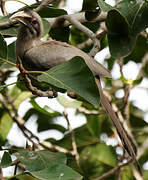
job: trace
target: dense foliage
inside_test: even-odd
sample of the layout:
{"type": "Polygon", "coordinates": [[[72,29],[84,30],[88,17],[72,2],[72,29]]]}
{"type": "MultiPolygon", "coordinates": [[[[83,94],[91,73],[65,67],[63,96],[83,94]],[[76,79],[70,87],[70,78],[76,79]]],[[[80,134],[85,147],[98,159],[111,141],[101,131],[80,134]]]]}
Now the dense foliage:
{"type": "MultiPolygon", "coordinates": [[[[43,92],[51,88],[61,93],[56,99],[64,110],[62,113],[47,105],[42,108],[36,101],[37,96],[32,94],[26,87],[26,83],[22,80],[21,75],[18,75],[16,83],[9,87],[8,80],[14,72],[19,71],[16,66],[15,47],[15,42],[7,45],[5,38],[16,37],[18,29],[18,24],[10,24],[9,19],[12,14],[6,15],[0,16],[0,118],[0,146],[3,153],[0,166],[0,179],[3,179],[2,169],[13,165],[15,170],[13,175],[5,178],[6,179],[33,180],[37,179],[48,180],[55,180],[106,179],[118,179],[120,176],[122,180],[137,179],[137,171],[133,164],[129,163],[129,159],[119,140],[108,145],[109,140],[117,140],[117,133],[111,121],[100,104],[99,99],[99,93],[92,73],[84,62],[82,58],[76,57],[65,63],[55,67],[41,74],[37,79],[30,76],[33,85],[43,92]],[[63,138],[58,141],[55,134],[55,138],[46,139],[42,141],[26,127],[26,123],[33,117],[37,117],[37,131],[40,133],[47,131],[55,130],[61,133],[63,138]],[[7,137],[14,123],[18,126],[26,139],[26,147],[18,147],[8,141],[7,137]],[[82,115],[86,118],[86,123],[76,129],[71,129],[69,115],[67,114],[69,107],[76,111],[75,116],[82,115]],[[27,98],[32,107],[25,113],[23,117],[18,113],[19,107],[27,98]],[[69,98],[66,94],[62,94],[66,92],[74,92],[78,95],[76,100],[69,98]],[[62,124],[64,123],[57,123],[58,118],[67,122],[67,129],[62,124]],[[124,160],[127,160],[128,164],[123,164],[124,160]],[[120,148],[120,153],[116,150],[120,148]],[[31,147],[28,143],[31,143],[31,147]]],[[[81,12],[74,14],[73,18],[91,31],[100,42],[100,51],[108,47],[111,55],[108,59],[105,59],[108,69],[112,72],[114,65],[119,65],[120,69],[120,77],[116,79],[103,78],[105,93],[116,111],[126,130],[137,149],[137,157],[142,168],[148,160],[148,146],[147,131],[148,125],[144,119],[145,112],[128,99],[133,88],[139,87],[143,81],[147,81],[148,75],[148,35],[146,29],[148,26],[148,2],[145,0],[127,0],[115,1],[116,5],[113,7],[101,0],[83,0],[83,4],[81,12]],[[123,69],[128,62],[140,63],[141,67],[135,80],[124,78],[123,69]],[[117,97],[116,91],[124,92],[122,97],[117,97]]],[[[58,0],[53,2],[38,12],[43,19],[44,27],[43,39],[46,40],[50,38],[70,43],[88,53],[92,51],[95,41],[90,41],[91,37],[82,30],[78,29],[77,25],[67,21],[65,24],[63,19],[61,23],[55,21],[60,17],[67,15],[67,12],[60,7],[65,5],[65,0],[58,0]]],[[[148,179],[148,171],[143,168],[143,179],[148,179]]],[[[30,8],[34,9],[40,6],[40,1],[35,4],[31,4],[30,8]]],[[[1,2],[2,9],[5,6],[1,2]]],[[[49,97],[48,101],[52,101],[49,97]]],[[[44,100],[44,97],[39,97],[44,100]]]]}

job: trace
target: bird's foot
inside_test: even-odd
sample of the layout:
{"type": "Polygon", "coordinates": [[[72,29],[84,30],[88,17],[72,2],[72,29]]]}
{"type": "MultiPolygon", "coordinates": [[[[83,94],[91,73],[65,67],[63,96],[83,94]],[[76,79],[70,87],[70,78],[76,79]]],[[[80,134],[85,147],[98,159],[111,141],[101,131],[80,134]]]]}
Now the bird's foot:
{"type": "Polygon", "coordinates": [[[21,65],[23,64],[17,63],[16,65],[18,69],[19,69],[21,73],[26,74],[29,72],[21,65]]]}
{"type": "Polygon", "coordinates": [[[51,89],[50,89],[46,92],[48,92],[48,98],[55,98],[59,95],[58,94],[55,90],[51,89]]]}

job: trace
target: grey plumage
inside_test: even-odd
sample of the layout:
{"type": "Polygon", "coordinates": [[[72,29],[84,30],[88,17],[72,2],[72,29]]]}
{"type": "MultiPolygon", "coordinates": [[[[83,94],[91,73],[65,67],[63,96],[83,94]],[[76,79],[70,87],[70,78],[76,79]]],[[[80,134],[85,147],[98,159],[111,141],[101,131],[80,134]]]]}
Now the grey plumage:
{"type": "Polygon", "coordinates": [[[21,23],[17,38],[16,45],[16,54],[22,61],[24,67],[28,70],[41,70],[41,71],[50,69],[50,68],[63,63],[67,61],[76,56],[81,56],[85,61],[88,66],[93,73],[96,78],[96,82],[98,86],[100,93],[100,97],[101,103],[104,108],[105,109],[116,128],[124,147],[128,153],[133,159],[135,161],[139,171],[142,174],[139,164],[136,158],[136,154],[124,129],[121,124],[107,99],[103,93],[100,82],[100,77],[111,77],[110,72],[99,63],[97,62],[91,57],[84,52],[77,48],[66,43],[61,42],[52,40],[44,42],[40,40],[43,30],[42,20],[38,14],[34,12],[29,10],[25,10],[17,13],[12,16],[11,19],[12,20],[14,19],[19,21],[21,23]]]}
{"type": "Polygon", "coordinates": [[[27,70],[46,70],[52,67],[63,63],[67,61],[76,56],[80,56],[84,59],[86,63],[93,73],[94,75],[98,75],[102,77],[111,77],[111,75],[109,71],[99,63],[87,54],[79,49],[66,43],[61,42],[52,40],[46,41],[45,42],[40,40],[42,34],[43,28],[42,20],[41,19],[39,15],[35,12],[28,10],[25,11],[22,11],[15,14],[11,17],[11,21],[13,19],[15,19],[22,23],[21,24],[18,34],[16,44],[16,55],[21,59],[24,66],[27,70]]]}

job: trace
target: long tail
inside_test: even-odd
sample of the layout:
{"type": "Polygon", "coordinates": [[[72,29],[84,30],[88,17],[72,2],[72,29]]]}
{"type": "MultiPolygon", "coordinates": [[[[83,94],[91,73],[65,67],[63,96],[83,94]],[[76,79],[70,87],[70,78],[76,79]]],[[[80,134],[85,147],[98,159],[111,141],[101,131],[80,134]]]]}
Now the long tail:
{"type": "Polygon", "coordinates": [[[96,76],[96,83],[99,89],[100,95],[100,101],[102,105],[112,121],[114,125],[115,126],[119,136],[125,149],[127,152],[132,158],[134,160],[138,170],[141,176],[142,176],[142,171],[138,161],[136,157],[136,153],[133,148],[128,137],[126,132],[122,125],[113,109],[108,100],[104,94],[101,86],[100,77],[98,76],[96,76]]]}

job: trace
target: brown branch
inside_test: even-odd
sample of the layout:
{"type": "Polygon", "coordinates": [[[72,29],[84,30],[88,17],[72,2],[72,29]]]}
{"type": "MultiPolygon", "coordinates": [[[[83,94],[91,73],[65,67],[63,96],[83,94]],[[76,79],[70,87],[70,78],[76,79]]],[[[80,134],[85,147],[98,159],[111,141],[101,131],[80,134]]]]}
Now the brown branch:
{"type": "Polygon", "coordinates": [[[132,161],[131,159],[129,160],[125,163],[119,163],[117,166],[106,173],[105,173],[99,177],[93,180],[101,180],[106,178],[118,171],[119,169],[130,164],[132,161]]]}
{"type": "Polygon", "coordinates": [[[140,79],[143,75],[144,67],[145,69],[146,64],[148,64],[148,52],[147,52],[142,59],[142,65],[140,69],[136,79],[140,79]]]}
{"type": "Polygon", "coordinates": [[[34,10],[37,12],[38,12],[42,10],[44,8],[49,4],[53,2],[55,0],[43,0],[39,6],[34,10]]]}
{"type": "Polygon", "coordinates": [[[0,180],[4,180],[2,169],[0,166],[0,180]]]}
{"type": "MultiPolygon", "coordinates": [[[[74,155],[73,152],[70,151],[66,149],[56,145],[53,145],[52,143],[44,141],[40,141],[38,137],[34,135],[31,131],[26,128],[23,123],[19,123],[25,121],[19,116],[17,112],[13,112],[15,111],[13,108],[15,106],[12,106],[12,107],[13,113],[10,109],[9,111],[8,105],[6,101],[0,93],[0,101],[3,106],[8,113],[9,115],[18,126],[24,135],[29,141],[33,143],[34,147],[38,148],[39,150],[41,145],[42,147],[58,151],[59,152],[61,152],[69,154],[74,155]],[[35,144],[33,140],[32,139],[32,138],[36,139],[38,141],[39,145],[35,144]],[[30,135],[30,136],[25,132],[26,130],[30,135]]],[[[13,103],[11,101],[10,105],[13,103]]],[[[9,101],[10,103],[10,100],[8,100],[9,101]]]]}
{"type": "Polygon", "coordinates": [[[51,89],[47,91],[43,91],[39,89],[38,88],[33,86],[31,81],[30,78],[29,78],[27,73],[29,72],[25,70],[22,64],[22,62],[20,58],[18,56],[18,63],[17,65],[21,73],[23,80],[25,80],[27,88],[32,92],[32,94],[36,95],[40,97],[44,97],[53,98],[57,97],[57,92],[51,89]]]}
{"type": "Polygon", "coordinates": [[[5,7],[5,0],[1,0],[1,2],[0,3],[2,12],[5,16],[8,15],[8,14],[5,7]]]}
{"type": "Polygon", "coordinates": [[[29,78],[27,74],[24,74],[26,85],[27,83],[27,87],[32,93],[32,94],[42,97],[54,98],[57,97],[57,92],[51,89],[50,89],[47,91],[43,91],[33,86],[30,79],[29,78]]]}
{"type": "Polygon", "coordinates": [[[64,110],[63,114],[67,122],[69,132],[71,136],[72,143],[73,153],[75,157],[78,167],[80,163],[79,155],[77,149],[77,145],[76,144],[74,132],[71,126],[69,121],[67,112],[65,111],[64,110]]]}
{"type": "MultiPolygon", "coordinates": [[[[72,23],[71,22],[66,20],[64,22],[63,20],[63,16],[58,16],[60,17],[52,18],[47,18],[47,21],[50,23],[51,27],[51,28],[66,27],[72,25],[72,23]]],[[[75,19],[81,23],[88,22],[85,17],[85,12],[81,12],[77,13],[68,15],[65,16],[69,16],[75,19]]],[[[101,12],[98,17],[89,22],[104,22],[106,20],[107,14],[103,12],[101,12]]]]}
{"type": "Polygon", "coordinates": [[[97,39],[95,34],[89,29],[83,25],[77,20],[71,16],[65,15],[62,16],[63,19],[68,21],[72,24],[77,28],[87,35],[93,42],[94,45],[92,49],[89,54],[91,56],[95,56],[95,54],[99,51],[100,47],[100,41],[97,39]]]}
{"type": "Polygon", "coordinates": [[[89,115],[97,115],[106,114],[106,111],[104,110],[96,111],[98,110],[89,110],[83,107],[79,107],[77,110],[78,112],[83,113],[89,115]]]}

